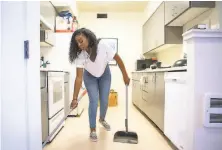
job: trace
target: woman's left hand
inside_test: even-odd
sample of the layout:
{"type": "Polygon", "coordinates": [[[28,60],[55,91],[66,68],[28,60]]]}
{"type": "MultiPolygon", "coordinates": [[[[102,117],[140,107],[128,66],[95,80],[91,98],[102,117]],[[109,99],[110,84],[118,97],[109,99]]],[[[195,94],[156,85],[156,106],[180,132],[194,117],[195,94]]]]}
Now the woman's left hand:
{"type": "Polygon", "coordinates": [[[129,79],[128,75],[126,75],[123,77],[125,85],[129,85],[130,83],[130,77],[129,79]]]}

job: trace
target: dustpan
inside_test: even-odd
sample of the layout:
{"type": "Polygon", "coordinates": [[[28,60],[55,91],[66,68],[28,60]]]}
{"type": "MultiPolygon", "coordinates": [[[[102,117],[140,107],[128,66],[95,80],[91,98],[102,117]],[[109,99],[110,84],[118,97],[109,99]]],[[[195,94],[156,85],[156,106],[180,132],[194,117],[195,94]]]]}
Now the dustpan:
{"type": "Polygon", "coordinates": [[[125,143],[134,144],[138,144],[138,136],[136,132],[129,132],[128,129],[128,87],[126,84],[126,113],[125,126],[126,130],[124,131],[117,131],[114,135],[113,141],[116,142],[125,143]]]}

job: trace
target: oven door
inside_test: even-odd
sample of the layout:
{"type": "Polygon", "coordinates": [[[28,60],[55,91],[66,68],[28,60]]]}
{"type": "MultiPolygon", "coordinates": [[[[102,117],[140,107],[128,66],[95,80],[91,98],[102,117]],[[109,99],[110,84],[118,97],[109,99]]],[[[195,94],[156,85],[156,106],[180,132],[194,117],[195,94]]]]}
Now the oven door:
{"type": "Polygon", "coordinates": [[[49,118],[51,118],[64,108],[64,73],[62,72],[49,72],[48,75],[48,89],[49,89],[48,93],[49,97],[49,102],[49,118]]]}

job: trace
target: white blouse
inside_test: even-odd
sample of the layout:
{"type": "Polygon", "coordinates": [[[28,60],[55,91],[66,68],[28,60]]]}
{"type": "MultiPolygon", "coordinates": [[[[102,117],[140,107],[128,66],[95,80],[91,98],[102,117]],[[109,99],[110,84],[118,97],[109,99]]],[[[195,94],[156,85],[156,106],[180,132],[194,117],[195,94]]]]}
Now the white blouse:
{"type": "Polygon", "coordinates": [[[107,43],[106,43],[102,40],[100,40],[97,50],[97,54],[96,58],[94,62],[91,61],[87,52],[86,51],[82,51],[78,56],[75,61],[77,69],[78,68],[84,68],[91,74],[96,77],[98,77],[102,76],[109,61],[113,60],[114,57],[116,53],[112,47],[107,43]]]}

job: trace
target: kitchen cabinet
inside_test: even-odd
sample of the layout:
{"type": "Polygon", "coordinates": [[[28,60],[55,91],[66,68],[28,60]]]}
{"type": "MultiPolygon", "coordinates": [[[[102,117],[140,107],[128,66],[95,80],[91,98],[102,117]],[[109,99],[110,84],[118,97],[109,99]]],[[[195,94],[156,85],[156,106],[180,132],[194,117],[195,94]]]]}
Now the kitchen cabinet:
{"type": "Polygon", "coordinates": [[[132,98],[133,103],[153,121],[163,132],[164,124],[164,76],[164,72],[147,72],[145,73],[140,73],[140,78],[142,78],[142,83],[140,86],[140,82],[133,80],[133,87],[132,98]]]}
{"type": "Polygon", "coordinates": [[[145,53],[150,49],[149,45],[150,47],[150,41],[151,37],[148,35],[152,35],[149,33],[151,32],[150,27],[151,29],[151,25],[148,24],[151,23],[147,21],[144,25],[143,28],[142,37],[143,35],[143,42],[142,40],[143,44],[142,42],[143,46],[143,53],[145,53]]]}
{"type": "Polygon", "coordinates": [[[153,50],[157,50],[157,49],[170,44],[182,44],[182,38],[183,28],[181,27],[171,27],[165,26],[165,22],[164,17],[165,17],[164,12],[165,3],[163,1],[153,14],[145,23],[143,26],[143,53],[145,53],[149,52],[153,50]]]}
{"type": "Polygon", "coordinates": [[[139,81],[137,81],[133,80],[132,82],[133,86],[132,91],[132,100],[133,104],[135,104],[138,108],[139,106],[140,100],[141,98],[140,85],[139,81]]]}
{"type": "Polygon", "coordinates": [[[50,1],[40,1],[40,25],[41,29],[46,30],[50,30],[54,31],[55,27],[55,22],[57,13],[54,7],[50,1]]]}
{"type": "Polygon", "coordinates": [[[132,87],[133,85],[132,90],[132,100],[133,104],[137,106],[139,108],[141,105],[142,93],[142,89],[140,84],[140,80],[142,76],[142,73],[134,72],[132,75],[132,87]]]}
{"type": "Polygon", "coordinates": [[[189,1],[166,1],[165,4],[165,23],[166,25],[171,21],[177,17],[187,9],[189,8],[189,1]]]}
{"type": "Polygon", "coordinates": [[[183,42],[182,37],[184,24],[185,24],[209,9],[215,7],[215,2],[213,1],[163,1],[156,10],[144,24],[142,30],[143,28],[143,54],[150,52],[154,52],[171,47],[171,46],[184,43],[183,42]]]}
{"type": "Polygon", "coordinates": [[[145,53],[152,49],[161,45],[164,43],[164,3],[162,3],[157,9],[154,13],[146,22],[143,26],[143,53],[145,53]]]}
{"type": "Polygon", "coordinates": [[[155,96],[154,95],[153,112],[153,116],[152,118],[153,120],[162,131],[164,131],[164,112],[165,108],[164,110],[165,100],[165,89],[164,76],[164,72],[156,72],[155,75],[155,80],[154,78],[155,86],[154,84],[155,88],[154,94],[155,96]]]}
{"type": "Polygon", "coordinates": [[[154,96],[155,90],[155,82],[154,84],[155,73],[146,73],[145,78],[147,78],[147,83],[143,84],[145,85],[143,88],[143,93],[145,94],[144,99],[144,108],[143,110],[146,115],[152,119],[153,117],[153,107],[155,95],[154,96]]]}
{"type": "Polygon", "coordinates": [[[165,25],[172,26],[182,26],[188,22],[188,21],[193,20],[193,19],[209,9],[215,7],[215,2],[213,1],[165,1],[165,25]]]}
{"type": "Polygon", "coordinates": [[[147,116],[163,131],[164,119],[164,81],[164,72],[156,72],[154,73],[147,73],[148,79],[149,77],[148,84],[148,94],[146,98],[146,103],[144,104],[146,107],[146,109],[144,111],[147,116]]]}

